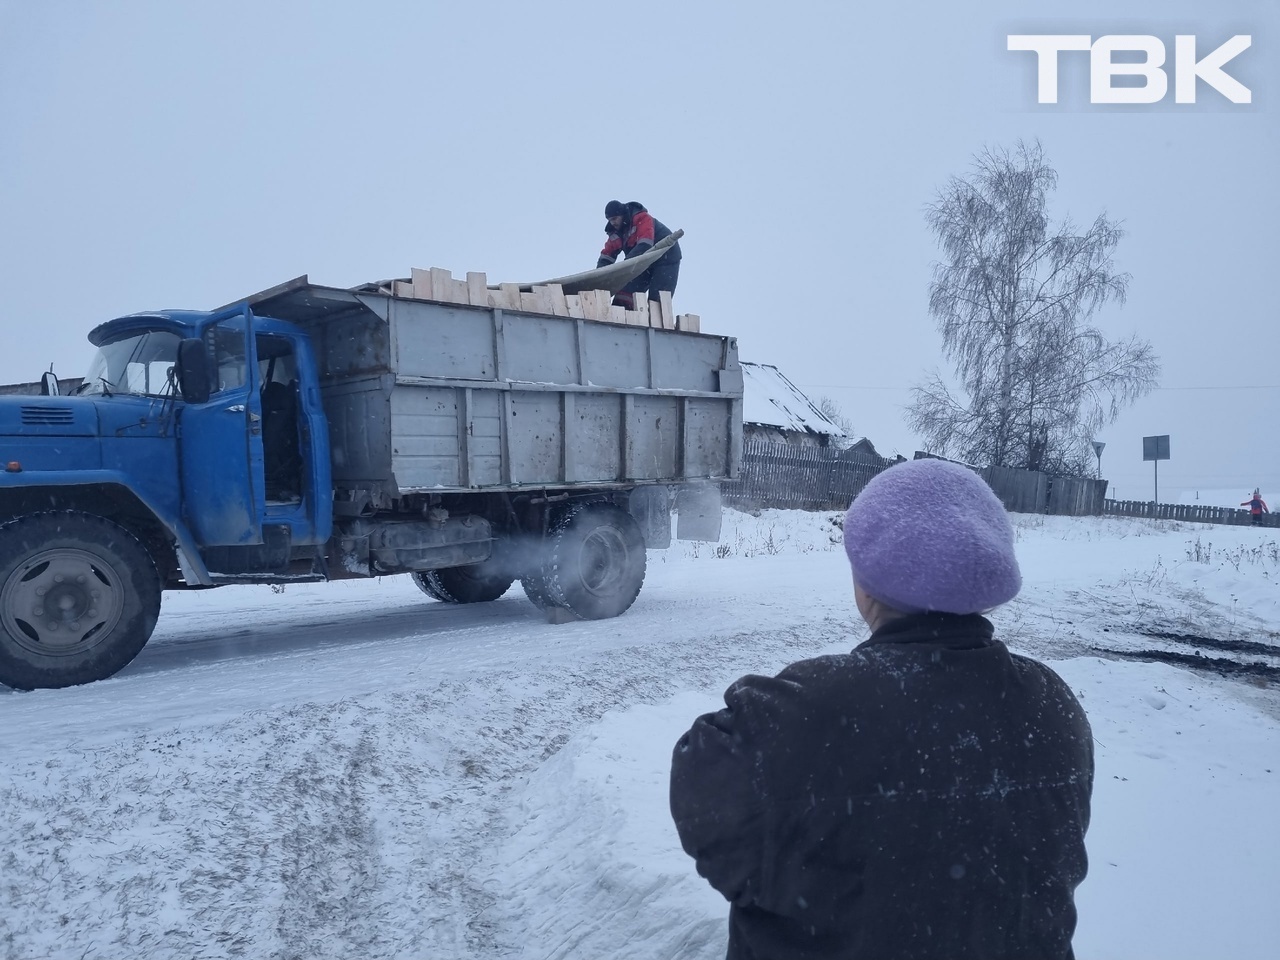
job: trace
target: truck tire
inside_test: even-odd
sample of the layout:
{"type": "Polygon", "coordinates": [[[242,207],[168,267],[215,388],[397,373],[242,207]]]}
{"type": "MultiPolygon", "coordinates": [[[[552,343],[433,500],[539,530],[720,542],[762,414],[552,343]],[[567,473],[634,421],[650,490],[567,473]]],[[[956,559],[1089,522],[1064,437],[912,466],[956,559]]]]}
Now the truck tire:
{"type": "Polygon", "coordinates": [[[78,512],[53,512],[26,516],[0,527],[0,682],[19,689],[58,688],[91,682],[112,676],[135,658],[150,637],[160,613],[161,582],[152,559],[138,540],[127,530],[103,518],[78,512]]]}
{"type": "Polygon", "coordinates": [[[450,602],[442,595],[437,591],[435,579],[430,577],[428,573],[422,572],[416,572],[411,574],[411,579],[418,587],[422,592],[434,600],[442,602],[450,602]]]}
{"type": "Polygon", "coordinates": [[[487,563],[471,565],[412,574],[414,581],[424,593],[441,602],[454,603],[471,603],[493,601],[504,595],[514,582],[514,577],[486,569],[487,563]]]}
{"type": "Polygon", "coordinates": [[[634,518],[618,506],[596,502],[577,505],[567,510],[555,524],[549,535],[548,556],[543,567],[543,580],[551,605],[564,607],[580,619],[596,620],[617,617],[631,606],[640,592],[646,574],[646,552],[642,533],[634,518]]]}
{"type": "Polygon", "coordinates": [[[520,578],[521,585],[528,599],[539,609],[545,610],[556,605],[550,596],[546,582],[541,572],[534,572],[520,578]]]}

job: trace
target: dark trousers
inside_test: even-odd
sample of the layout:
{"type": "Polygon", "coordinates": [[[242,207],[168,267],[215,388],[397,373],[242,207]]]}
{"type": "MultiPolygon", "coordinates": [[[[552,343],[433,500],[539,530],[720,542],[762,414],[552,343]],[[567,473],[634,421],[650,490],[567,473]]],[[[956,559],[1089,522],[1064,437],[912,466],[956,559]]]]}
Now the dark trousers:
{"type": "Polygon", "coordinates": [[[624,287],[622,292],[633,293],[648,291],[648,300],[658,301],[660,292],[664,290],[673,293],[677,284],[681,259],[672,259],[668,256],[664,256],[624,287]]]}

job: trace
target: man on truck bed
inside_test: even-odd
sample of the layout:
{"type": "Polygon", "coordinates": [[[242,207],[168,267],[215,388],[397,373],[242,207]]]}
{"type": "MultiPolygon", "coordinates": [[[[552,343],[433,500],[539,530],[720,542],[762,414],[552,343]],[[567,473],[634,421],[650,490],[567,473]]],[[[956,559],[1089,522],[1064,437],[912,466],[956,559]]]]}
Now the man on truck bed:
{"type": "MultiPolygon", "coordinates": [[[[619,253],[624,253],[626,259],[643,254],[657,242],[670,235],[672,231],[661,222],[652,217],[641,203],[634,201],[625,204],[617,200],[610,200],[605,207],[607,241],[597,262],[597,268],[614,264],[619,253]]],[[[682,254],[677,241],[669,251],[615,295],[613,303],[634,310],[635,293],[648,291],[648,300],[657,301],[662,290],[673,294],[676,287],[682,254]]]]}

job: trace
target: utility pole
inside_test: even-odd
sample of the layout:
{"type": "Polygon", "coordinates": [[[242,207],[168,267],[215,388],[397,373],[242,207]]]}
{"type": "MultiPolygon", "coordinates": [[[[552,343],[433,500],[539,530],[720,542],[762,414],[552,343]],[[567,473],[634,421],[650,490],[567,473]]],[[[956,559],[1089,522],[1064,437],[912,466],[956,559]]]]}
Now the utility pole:
{"type": "Polygon", "coordinates": [[[1153,461],[1155,489],[1153,504],[1158,504],[1158,461],[1170,459],[1169,435],[1143,437],[1143,459],[1153,461]]]}

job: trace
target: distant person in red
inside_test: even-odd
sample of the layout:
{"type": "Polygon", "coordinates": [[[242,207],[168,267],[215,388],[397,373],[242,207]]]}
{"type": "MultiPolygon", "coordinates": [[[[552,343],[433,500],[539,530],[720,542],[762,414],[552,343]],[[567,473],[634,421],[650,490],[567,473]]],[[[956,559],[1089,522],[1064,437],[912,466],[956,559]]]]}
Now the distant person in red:
{"type": "Polygon", "coordinates": [[[1241,503],[1240,506],[1247,506],[1250,508],[1251,520],[1252,525],[1261,525],[1261,517],[1263,513],[1269,513],[1268,507],[1260,495],[1260,488],[1255,488],[1251,498],[1241,503]]]}
{"type": "MultiPolygon", "coordinates": [[[[670,235],[672,231],[662,223],[651,216],[643,205],[635,201],[624,203],[612,199],[605,207],[607,240],[598,260],[597,267],[603,267],[614,263],[621,252],[626,259],[643,254],[655,244],[670,235]]],[[[615,295],[613,303],[634,310],[635,293],[648,291],[648,300],[659,301],[661,291],[674,292],[677,283],[682,253],[678,241],[664,255],[615,295]]]]}

